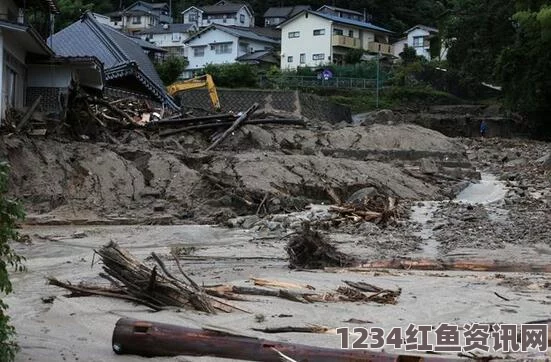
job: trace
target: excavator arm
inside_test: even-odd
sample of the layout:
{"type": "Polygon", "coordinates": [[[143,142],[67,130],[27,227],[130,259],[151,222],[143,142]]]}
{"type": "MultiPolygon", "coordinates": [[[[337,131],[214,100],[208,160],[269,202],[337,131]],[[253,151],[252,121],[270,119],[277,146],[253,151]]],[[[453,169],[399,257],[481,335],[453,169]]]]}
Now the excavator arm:
{"type": "Polygon", "coordinates": [[[167,87],[167,92],[172,96],[179,92],[184,91],[200,88],[206,87],[208,90],[212,105],[216,111],[220,110],[220,102],[218,97],[217,90],[211,75],[207,74],[205,75],[186,80],[176,82],[172,84],[167,87]]]}

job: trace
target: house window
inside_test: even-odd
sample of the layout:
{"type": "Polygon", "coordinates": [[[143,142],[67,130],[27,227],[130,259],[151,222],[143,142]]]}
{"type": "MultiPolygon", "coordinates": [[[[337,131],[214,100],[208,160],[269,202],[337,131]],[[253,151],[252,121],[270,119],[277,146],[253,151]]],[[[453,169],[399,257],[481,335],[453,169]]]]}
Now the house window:
{"type": "Polygon", "coordinates": [[[300,64],[305,64],[306,55],[305,53],[301,53],[300,56],[300,64]]]}
{"type": "Polygon", "coordinates": [[[232,44],[230,43],[223,43],[221,44],[214,44],[210,47],[215,51],[215,54],[230,54],[232,51],[232,44]]]}
{"type": "Polygon", "coordinates": [[[325,33],[325,29],[316,29],[314,30],[313,31],[313,35],[316,36],[324,35],[325,33]]]}
{"type": "Polygon", "coordinates": [[[194,48],[193,49],[193,53],[194,57],[203,57],[205,52],[205,47],[196,47],[194,48]]]}
{"type": "Polygon", "coordinates": [[[172,41],[175,42],[176,42],[181,40],[181,34],[179,33],[172,33],[172,41]]]}
{"type": "Polygon", "coordinates": [[[139,16],[132,16],[131,20],[132,24],[141,24],[141,17],[139,16]]]}
{"type": "Polygon", "coordinates": [[[349,30],[348,35],[350,37],[354,37],[354,31],[353,30],[349,30]]]}
{"type": "Polygon", "coordinates": [[[189,23],[190,22],[196,22],[198,17],[196,16],[198,15],[196,11],[191,11],[188,16],[189,23]]]}
{"type": "Polygon", "coordinates": [[[293,61],[293,56],[289,56],[288,55],[287,60],[288,63],[292,63],[293,61]]]}
{"type": "Polygon", "coordinates": [[[416,36],[414,37],[413,38],[413,47],[422,47],[424,42],[424,37],[422,36],[416,36]]]}
{"type": "Polygon", "coordinates": [[[320,53],[316,54],[313,54],[312,59],[315,60],[324,60],[325,58],[325,57],[324,53],[320,53]]]}
{"type": "Polygon", "coordinates": [[[335,28],[333,31],[333,35],[343,35],[343,30],[341,29],[335,28]]]}
{"type": "Polygon", "coordinates": [[[244,24],[245,22],[245,16],[244,14],[240,14],[240,23],[244,24]]]}
{"type": "Polygon", "coordinates": [[[289,32],[288,34],[288,38],[296,38],[300,37],[300,32],[298,31],[294,31],[296,32],[289,32]]]}

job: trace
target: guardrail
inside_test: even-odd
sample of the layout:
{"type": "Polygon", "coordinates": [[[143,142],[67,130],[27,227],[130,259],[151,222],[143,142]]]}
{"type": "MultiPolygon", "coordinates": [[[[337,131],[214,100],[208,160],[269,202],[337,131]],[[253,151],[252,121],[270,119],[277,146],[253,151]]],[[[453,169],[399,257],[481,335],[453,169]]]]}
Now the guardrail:
{"type": "MultiPolygon", "coordinates": [[[[264,77],[261,80],[261,84],[271,84],[279,88],[327,88],[350,89],[377,89],[377,79],[334,77],[327,79],[319,78],[315,76],[284,76],[275,79],[268,79],[264,77]]],[[[379,87],[381,87],[383,82],[379,79],[379,87]]]]}

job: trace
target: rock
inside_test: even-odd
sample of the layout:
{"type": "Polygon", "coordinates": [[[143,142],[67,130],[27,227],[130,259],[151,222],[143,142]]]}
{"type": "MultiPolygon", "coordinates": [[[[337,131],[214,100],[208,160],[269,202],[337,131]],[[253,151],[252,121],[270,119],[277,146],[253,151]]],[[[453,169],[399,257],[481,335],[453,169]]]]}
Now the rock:
{"type": "Polygon", "coordinates": [[[281,224],[277,222],[269,222],[268,221],[267,226],[270,231],[274,231],[279,229],[281,228],[281,224]]]}
{"type": "Polygon", "coordinates": [[[238,227],[243,223],[243,219],[241,218],[231,218],[226,221],[226,225],[229,227],[234,228],[238,227]]]}
{"type": "Polygon", "coordinates": [[[395,116],[392,110],[384,109],[374,112],[373,117],[375,122],[382,123],[390,124],[394,122],[395,120],[395,116]]]}
{"type": "Polygon", "coordinates": [[[163,202],[158,202],[153,205],[153,211],[156,212],[160,212],[165,211],[166,207],[166,204],[163,202]]]}
{"type": "Polygon", "coordinates": [[[439,172],[438,167],[433,159],[426,158],[422,158],[420,162],[420,171],[425,174],[435,174],[439,172]]]}
{"type": "Polygon", "coordinates": [[[538,159],[537,162],[540,163],[541,163],[542,167],[546,169],[551,169],[551,152],[549,153],[548,153],[544,156],[538,159]]]}
{"type": "Polygon", "coordinates": [[[243,221],[241,225],[243,229],[249,229],[253,227],[260,219],[257,215],[250,215],[252,216],[247,216],[243,218],[243,221]]]}
{"type": "Polygon", "coordinates": [[[376,188],[372,187],[367,187],[359,190],[355,192],[350,196],[346,199],[346,203],[349,204],[363,204],[365,200],[373,197],[379,194],[376,188]]]}

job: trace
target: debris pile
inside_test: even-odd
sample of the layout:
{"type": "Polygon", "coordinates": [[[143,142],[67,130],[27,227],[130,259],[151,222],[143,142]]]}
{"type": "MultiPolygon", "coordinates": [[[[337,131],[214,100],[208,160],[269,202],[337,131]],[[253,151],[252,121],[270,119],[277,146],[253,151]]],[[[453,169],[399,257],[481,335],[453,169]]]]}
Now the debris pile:
{"type": "Polygon", "coordinates": [[[111,242],[96,252],[102,259],[104,272],[99,275],[111,282],[113,286],[109,288],[104,287],[80,285],[76,286],[69,283],[64,283],[54,278],[49,278],[49,284],[64,288],[73,292],[72,296],[93,295],[100,295],[114,297],[133,301],[150,307],[155,310],[159,310],[167,306],[173,306],[201,311],[208,313],[214,313],[218,310],[228,312],[232,310],[231,306],[217,301],[205,294],[203,290],[179,268],[186,281],[176,278],[169,272],[161,259],[153,252],[152,256],[158,264],[151,269],[127,251],[120,248],[115,242],[111,242]]]}
{"type": "Polygon", "coordinates": [[[302,231],[295,235],[294,234],[286,247],[289,258],[289,267],[295,269],[322,269],[326,267],[345,267],[357,265],[358,261],[353,257],[339,251],[318,231],[311,228],[309,222],[304,222],[302,231]]]}
{"type": "Polygon", "coordinates": [[[332,206],[329,211],[340,214],[344,220],[348,221],[357,222],[365,221],[372,222],[383,225],[390,223],[394,223],[399,216],[398,202],[395,198],[378,195],[374,197],[366,197],[359,203],[346,203],[339,206],[332,206]]]}

